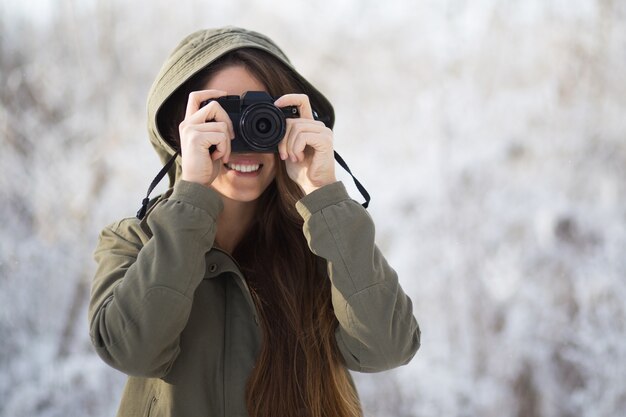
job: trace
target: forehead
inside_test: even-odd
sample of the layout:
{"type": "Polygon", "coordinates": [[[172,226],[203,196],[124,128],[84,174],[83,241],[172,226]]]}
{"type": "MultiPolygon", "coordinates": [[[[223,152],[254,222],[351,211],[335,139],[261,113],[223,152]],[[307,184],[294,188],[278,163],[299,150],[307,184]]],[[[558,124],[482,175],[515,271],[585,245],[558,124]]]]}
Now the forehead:
{"type": "Polygon", "coordinates": [[[216,72],[208,81],[205,86],[205,89],[213,89],[225,91],[230,95],[241,95],[247,91],[267,91],[267,88],[242,65],[235,65],[226,67],[216,72]]]}

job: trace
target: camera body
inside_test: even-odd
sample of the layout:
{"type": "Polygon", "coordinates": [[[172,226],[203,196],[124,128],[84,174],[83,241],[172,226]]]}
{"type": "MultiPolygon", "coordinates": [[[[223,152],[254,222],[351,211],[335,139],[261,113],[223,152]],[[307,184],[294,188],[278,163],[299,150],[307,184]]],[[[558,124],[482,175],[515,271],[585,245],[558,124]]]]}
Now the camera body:
{"type": "Polygon", "coordinates": [[[235,134],[235,138],[231,142],[231,152],[278,153],[278,145],[285,135],[286,131],[286,118],[298,118],[299,114],[296,106],[290,106],[282,108],[277,107],[273,104],[275,100],[268,93],[260,91],[248,91],[241,96],[231,95],[205,101],[201,103],[201,108],[212,101],[217,101],[227,113],[232,122],[235,134]]]}

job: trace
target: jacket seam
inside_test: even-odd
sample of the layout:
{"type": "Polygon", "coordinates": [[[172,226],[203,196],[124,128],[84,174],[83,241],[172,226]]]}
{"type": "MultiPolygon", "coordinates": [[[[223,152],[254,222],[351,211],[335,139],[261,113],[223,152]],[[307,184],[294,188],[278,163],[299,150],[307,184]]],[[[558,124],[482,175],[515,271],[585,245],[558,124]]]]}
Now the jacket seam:
{"type": "MultiPolygon", "coordinates": [[[[200,248],[200,242],[206,238],[210,234],[215,223],[215,221],[213,218],[213,225],[210,225],[206,231],[201,235],[200,239],[195,241],[194,252],[199,255],[193,258],[196,259],[194,267],[192,273],[197,270],[201,270],[203,268],[200,268],[202,263],[205,262],[205,257],[206,253],[202,254],[200,248]]],[[[190,288],[193,282],[193,277],[190,277],[187,283],[184,294],[186,298],[190,298],[185,294],[188,294],[190,288]]],[[[213,244],[211,243],[209,250],[212,248],[213,244]]]]}
{"type": "Polygon", "coordinates": [[[384,282],[376,282],[356,291],[347,297],[346,300],[348,301],[354,297],[360,295],[360,294],[369,290],[375,287],[381,286],[385,289],[384,282]]]}
{"type": "MultiPolygon", "coordinates": [[[[340,248],[339,240],[336,236],[334,231],[322,209],[319,212],[323,219],[328,229],[337,249],[340,258],[347,275],[351,283],[353,288],[356,288],[352,274],[348,267],[347,263],[340,248]]],[[[360,340],[355,338],[358,344],[358,355],[354,355],[359,364],[359,368],[363,369],[362,368],[362,364],[363,344],[360,340]]],[[[353,296],[350,296],[345,299],[345,303],[346,315],[349,321],[350,327],[354,328],[354,320],[349,313],[349,305],[348,301],[353,296]]],[[[344,343],[349,350],[349,344],[344,341],[344,343]]]]}
{"type": "MultiPolygon", "coordinates": [[[[383,284],[380,282],[368,285],[365,289],[358,290],[345,258],[343,255],[341,248],[339,244],[340,240],[335,235],[334,229],[330,227],[329,221],[323,211],[321,211],[322,217],[333,239],[343,266],[355,292],[345,298],[347,316],[349,323],[352,328],[356,327],[353,316],[350,312],[350,300],[356,295],[372,287],[383,284]]],[[[362,361],[363,352],[365,351],[363,342],[357,338],[359,353],[359,358],[358,360],[360,368],[363,368],[362,364],[363,360],[362,361]]],[[[379,353],[385,358],[387,357],[387,353],[382,344],[376,339],[376,343],[379,353]]],[[[362,303],[358,298],[354,300],[360,305],[359,307],[364,311],[366,311],[362,303]]]]}
{"type": "MultiPolygon", "coordinates": [[[[363,367],[361,364],[360,354],[362,349],[361,345],[363,344],[359,341],[359,356],[354,355],[350,350],[348,346],[350,346],[349,345],[345,338],[343,334],[344,333],[340,331],[336,334],[341,338],[342,342],[346,349],[348,354],[352,357],[352,359],[357,365],[354,370],[358,372],[363,372],[363,367]]],[[[348,362],[346,360],[344,357],[344,362],[348,362]]]]}
{"type": "Polygon", "coordinates": [[[348,264],[340,248],[340,243],[341,241],[336,235],[334,228],[332,228],[324,212],[325,211],[320,210],[319,212],[323,219],[328,229],[337,249],[340,258],[347,275],[349,278],[353,289],[357,289],[351,272],[349,268],[348,269],[348,264]]]}
{"type": "Polygon", "coordinates": [[[116,222],[110,226],[106,228],[111,232],[118,237],[122,239],[126,242],[134,246],[139,246],[139,249],[144,246],[140,238],[138,242],[133,239],[125,233],[131,228],[126,228],[122,229],[122,224],[128,223],[131,227],[134,226],[133,221],[137,218],[129,217],[116,222]]]}

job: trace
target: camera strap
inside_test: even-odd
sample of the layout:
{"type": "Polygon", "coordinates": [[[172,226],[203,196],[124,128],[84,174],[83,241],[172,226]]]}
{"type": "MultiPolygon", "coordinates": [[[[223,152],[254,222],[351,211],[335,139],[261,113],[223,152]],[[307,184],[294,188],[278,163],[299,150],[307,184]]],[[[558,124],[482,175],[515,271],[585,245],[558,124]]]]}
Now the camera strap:
{"type": "Polygon", "coordinates": [[[348,172],[352,178],[355,185],[360,193],[364,197],[365,201],[362,205],[365,208],[367,208],[371,199],[370,195],[362,184],[358,180],[351,171],[347,164],[341,156],[334,150],[334,158],[344,170],[348,172]]]}
{"type": "MultiPolygon", "coordinates": [[[[177,151],[162,168],[150,184],[146,196],[142,201],[142,205],[135,216],[140,220],[144,218],[147,212],[148,206],[150,202],[150,195],[153,190],[157,186],[173,165],[180,152],[177,151]]],[[[371,199],[370,195],[362,184],[357,179],[353,174],[344,159],[334,150],[334,158],[344,170],[348,172],[352,178],[356,187],[364,198],[365,202],[361,204],[365,208],[367,208],[371,199]]]]}
{"type": "Polygon", "coordinates": [[[168,161],[162,168],[153,180],[150,185],[147,192],[146,197],[142,200],[142,204],[136,215],[136,216],[140,221],[145,216],[150,200],[149,196],[154,189],[167,173],[173,165],[175,161],[179,154],[179,151],[176,151],[168,161]]]}

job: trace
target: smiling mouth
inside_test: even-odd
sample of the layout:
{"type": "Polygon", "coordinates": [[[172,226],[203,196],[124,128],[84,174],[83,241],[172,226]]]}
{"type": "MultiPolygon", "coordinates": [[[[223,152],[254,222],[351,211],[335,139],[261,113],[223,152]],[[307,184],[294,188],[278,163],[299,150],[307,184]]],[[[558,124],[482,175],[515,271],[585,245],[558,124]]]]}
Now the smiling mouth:
{"type": "Polygon", "coordinates": [[[234,164],[228,163],[223,165],[228,169],[226,170],[231,170],[242,173],[253,173],[259,171],[263,166],[263,164],[234,164]]]}

